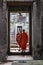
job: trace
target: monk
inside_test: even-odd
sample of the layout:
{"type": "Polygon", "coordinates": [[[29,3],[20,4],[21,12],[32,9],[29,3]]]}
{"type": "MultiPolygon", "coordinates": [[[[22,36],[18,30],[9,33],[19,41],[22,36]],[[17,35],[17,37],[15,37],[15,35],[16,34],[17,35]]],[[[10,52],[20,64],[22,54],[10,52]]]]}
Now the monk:
{"type": "Polygon", "coordinates": [[[21,36],[21,32],[19,28],[19,31],[16,36],[16,40],[19,46],[19,52],[20,50],[20,46],[21,36]]]}
{"type": "Polygon", "coordinates": [[[23,30],[23,31],[21,35],[20,46],[23,52],[24,51],[25,51],[27,46],[28,40],[28,36],[24,29],[23,30]]]}

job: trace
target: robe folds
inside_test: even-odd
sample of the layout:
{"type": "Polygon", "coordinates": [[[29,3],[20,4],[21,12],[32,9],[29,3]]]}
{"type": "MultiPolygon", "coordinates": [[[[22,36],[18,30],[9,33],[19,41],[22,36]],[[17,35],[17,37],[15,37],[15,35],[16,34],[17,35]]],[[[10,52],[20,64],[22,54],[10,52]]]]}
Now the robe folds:
{"type": "Polygon", "coordinates": [[[23,32],[21,35],[21,39],[20,44],[22,50],[26,50],[28,40],[28,36],[27,33],[23,32]]]}
{"type": "Polygon", "coordinates": [[[19,45],[22,50],[26,50],[27,45],[28,41],[28,37],[27,33],[23,32],[24,33],[18,34],[16,38],[19,45]]]}
{"type": "Polygon", "coordinates": [[[20,47],[20,43],[21,35],[20,33],[17,33],[16,38],[16,40],[20,47]]]}

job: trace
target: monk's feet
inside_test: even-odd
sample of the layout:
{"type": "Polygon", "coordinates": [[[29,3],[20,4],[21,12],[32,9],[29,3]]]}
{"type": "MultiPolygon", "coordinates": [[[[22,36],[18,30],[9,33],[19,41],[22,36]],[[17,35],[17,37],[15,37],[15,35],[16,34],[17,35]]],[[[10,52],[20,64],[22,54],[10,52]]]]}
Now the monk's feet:
{"type": "Polygon", "coordinates": [[[17,50],[20,51],[20,50],[21,49],[17,50]]]}
{"type": "Polygon", "coordinates": [[[22,56],[25,56],[25,51],[23,51],[21,52],[22,56]]]}

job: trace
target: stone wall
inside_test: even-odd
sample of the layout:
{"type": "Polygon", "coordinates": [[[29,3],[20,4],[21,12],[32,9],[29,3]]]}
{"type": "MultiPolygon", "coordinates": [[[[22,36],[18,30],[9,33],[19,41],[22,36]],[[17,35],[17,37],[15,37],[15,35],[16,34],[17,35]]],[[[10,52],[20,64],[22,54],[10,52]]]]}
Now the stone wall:
{"type": "Polygon", "coordinates": [[[42,2],[40,1],[36,1],[33,3],[33,7],[32,10],[33,8],[32,15],[32,45],[33,53],[32,51],[33,57],[33,58],[37,60],[42,59],[43,59],[42,56],[43,54],[42,51],[43,53],[42,48],[42,36],[41,32],[42,26],[41,27],[42,23],[42,20],[41,22],[42,18],[42,10],[43,6],[42,8],[42,2]]]}
{"type": "Polygon", "coordinates": [[[6,25],[7,20],[6,13],[6,2],[1,0],[0,3],[0,61],[2,61],[6,60],[7,52],[7,37],[6,32],[7,34],[6,29],[7,28],[6,25]]]}
{"type": "MultiPolygon", "coordinates": [[[[38,0],[38,1],[37,0],[36,1],[34,0],[35,2],[33,2],[33,6],[32,6],[32,55],[34,59],[37,59],[38,60],[38,59],[43,59],[43,53],[42,52],[43,52],[42,48],[43,48],[42,46],[42,43],[43,43],[42,39],[43,40],[43,36],[42,35],[43,35],[42,31],[43,32],[42,30],[43,30],[42,26],[43,27],[42,22],[43,20],[42,19],[43,19],[43,6],[42,7],[43,3],[42,2],[43,0],[40,1],[38,0]],[[42,34],[41,33],[42,33],[42,34]]],[[[0,0],[0,61],[3,61],[6,60],[6,57],[7,57],[8,43],[7,41],[8,41],[8,34],[7,33],[8,32],[8,29],[7,28],[8,28],[8,11],[7,11],[7,3],[6,3],[6,0],[0,0]]],[[[21,0],[14,0],[14,1],[21,1],[21,0]]],[[[27,0],[22,0],[22,1],[27,1],[27,0]]],[[[28,3],[30,0],[28,0],[28,3]]],[[[31,0],[32,2],[33,0],[31,0]]],[[[12,1],[10,0],[10,1],[12,1]]],[[[8,1],[8,0],[7,0],[8,1]]]]}
{"type": "Polygon", "coordinates": [[[43,58],[43,0],[41,0],[41,14],[40,18],[41,24],[41,33],[42,45],[42,60],[43,58]]]}

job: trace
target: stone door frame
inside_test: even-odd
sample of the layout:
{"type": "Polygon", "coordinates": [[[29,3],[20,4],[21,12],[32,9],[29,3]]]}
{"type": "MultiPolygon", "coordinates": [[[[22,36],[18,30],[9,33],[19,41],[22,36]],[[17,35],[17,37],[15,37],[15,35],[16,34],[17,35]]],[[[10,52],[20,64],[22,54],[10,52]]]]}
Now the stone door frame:
{"type": "MultiPolygon", "coordinates": [[[[30,16],[29,16],[30,17],[29,19],[30,19],[30,25],[29,26],[30,28],[29,28],[30,30],[29,30],[30,32],[29,33],[30,34],[30,52],[26,53],[25,55],[32,55],[32,20],[31,19],[32,19],[32,15],[31,15],[31,7],[32,7],[32,4],[33,2],[7,2],[7,6],[8,6],[8,31],[10,30],[10,25],[9,25],[9,18],[10,17],[9,14],[11,10],[13,12],[13,11],[18,11],[19,12],[19,11],[26,11],[26,12],[29,12],[30,16]],[[15,7],[14,9],[13,7],[15,7]],[[23,8],[22,7],[23,7],[23,8]],[[18,9],[19,8],[19,9],[18,9]],[[22,8],[22,9],[21,8],[22,8]]],[[[10,37],[9,36],[10,35],[10,32],[8,32],[8,55],[22,55],[18,53],[12,53],[10,52],[10,37]]]]}

